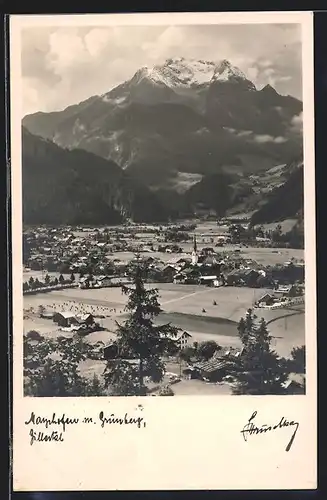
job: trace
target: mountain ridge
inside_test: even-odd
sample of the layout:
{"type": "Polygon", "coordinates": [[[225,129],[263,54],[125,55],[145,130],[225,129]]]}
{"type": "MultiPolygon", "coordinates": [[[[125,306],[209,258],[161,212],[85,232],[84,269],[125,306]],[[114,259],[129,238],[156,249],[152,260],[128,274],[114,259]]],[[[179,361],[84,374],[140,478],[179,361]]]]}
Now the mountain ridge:
{"type": "Polygon", "coordinates": [[[137,222],[166,222],[170,220],[197,215],[201,212],[215,213],[218,218],[225,215],[228,210],[237,206],[242,190],[249,202],[254,194],[254,186],[258,185],[257,178],[261,179],[261,186],[255,197],[255,212],[252,217],[253,223],[266,221],[271,222],[271,217],[277,221],[293,215],[297,215],[301,207],[303,192],[303,162],[296,161],[289,165],[282,165],[258,176],[252,176],[252,187],[247,187],[243,180],[232,174],[216,173],[208,175],[183,178],[187,188],[180,192],[167,189],[152,191],[129,172],[124,171],[114,163],[82,150],[65,150],[50,141],[34,136],[23,127],[22,160],[23,188],[23,216],[24,224],[116,224],[130,220],[137,222]],[[276,182],[265,194],[264,187],[274,175],[276,182]]]}
{"type": "Polygon", "coordinates": [[[142,181],[158,189],[178,172],[199,173],[216,173],[230,164],[240,171],[249,169],[244,158],[250,154],[258,168],[263,157],[270,161],[271,167],[283,161],[287,163],[302,146],[302,138],[292,129],[292,119],[302,112],[302,103],[291,96],[281,96],[269,85],[260,90],[241,71],[226,60],[218,63],[177,58],[166,60],[163,65],[157,65],[152,68],[140,68],[131,78],[100,96],[93,96],[85,101],[57,112],[27,115],[23,120],[23,125],[32,133],[51,140],[62,147],[70,149],[80,148],[114,162],[124,169],[130,169],[142,176],[142,181]],[[160,180],[156,180],[156,165],[160,165],[160,180]],[[151,171],[155,174],[143,175],[142,171],[151,171]]]}
{"type": "Polygon", "coordinates": [[[65,150],[50,141],[33,135],[23,127],[22,132],[22,170],[23,192],[23,219],[25,224],[57,224],[61,225],[87,223],[99,224],[106,223],[115,224],[131,218],[135,220],[144,222],[151,221],[166,221],[170,215],[169,211],[164,208],[154,194],[146,187],[120,169],[116,164],[83,150],[65,150]]]}
{"type": "MultiPolygon", "coordinates": [[[[165,219],[186,214],[190,215],[200,207],[221,213],[225,210],[237,210],[238,204],[252,205],[252,212],[261,209],[266,191],[264,184],[276,178],[269,170],[283,164],[287,170],[295,158],[302,158],[302,131],[294,126],[294,118],[299,118],[302,111],[302,102],[291,96],[282,96],[269,84],[258,90],[245,74],[225,59],[218,62],[172,58],[159,65],[141,68],[128,80],[99,96],[93,96],[62,111],[27,115],[23,120],[23,126],[33,135],[49,141],[66,151],[64,163],[68,165],[69,172],[76,169],[76,159],[67,154],[78,149],[82,164],[87,161],[81,152],[95,155],[89,163],[98,165],[94,171],[113,180],[122,198],[117,201],[118,213],[122,210],[137,217],[146,217],[139,205],[142,201],[130,204],[124,194],[128,184],[134,199],[141,199],[135,194],[142,192],[150,213],[152,202],[155,206],[154,213],[165,219]],[[246,180],[259,175],[258,183],[263,185],[262,193],[256,191],[256,185],[246,180]],[[225,198],[222,188],[227,182],[229,196],[225,198]],[[104,161],[100,168],[99,159],[104,161]]],[[[108,186],[105,206],[114,199],[108,186]]],[[[84,172],[82,177],[87,182],[95,182],[84,172]]],[[[33,158],[32,163],[40,160],[33,158]]]]}

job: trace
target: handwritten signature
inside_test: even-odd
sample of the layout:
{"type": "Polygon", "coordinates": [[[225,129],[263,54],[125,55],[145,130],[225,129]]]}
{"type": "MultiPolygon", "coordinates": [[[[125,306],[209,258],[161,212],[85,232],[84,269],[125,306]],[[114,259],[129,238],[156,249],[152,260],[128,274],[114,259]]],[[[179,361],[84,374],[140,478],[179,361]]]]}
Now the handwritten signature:
{"type": "Polygon", "coordinates": [[[289,421],[283,416],[278,423],[273,425],[264,424],[258,427],[254,422],[254,420],[257,415],[257,411],[254,411],[248,421],[240,432],[241,432],[245,441],[247,441],[249,436],[272,432],[273,431],[287,427],[295,427],[294,431],[285,449],[286,453],[290,450],[294,441],[295,437],[299,427],[299,422],[295,422],[294,420],[289,421]]]}

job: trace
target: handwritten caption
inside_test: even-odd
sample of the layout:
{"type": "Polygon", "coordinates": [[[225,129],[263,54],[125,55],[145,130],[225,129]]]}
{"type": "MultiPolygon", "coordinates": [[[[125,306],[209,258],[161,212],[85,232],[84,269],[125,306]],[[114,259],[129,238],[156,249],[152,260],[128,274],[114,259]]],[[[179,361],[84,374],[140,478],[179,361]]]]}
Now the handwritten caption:
{"type": "Polygon", "coordinates": [[[136,413],[143,410],[142,405],[139,405],[134,416],[127,413],[120,416],[113,413],[109,413],[105,414],[104,411],[100,411],[95,417],[86,416],[82,418],[76,417],[71,417],[65,414],[58,415],[54,412],[51,417],[36,414],[32,411],[29,417],[24,423],[28,427],[28,431],[30,439],[30,446],[37,442],[43,443],[56,442],[64,442],[65,437],[67,430],[73,426],[80,425],[96,425],[103,429],[105,426],[133,426],[139,429],[147,427],[145,418],[136,413]],[[46,430],[39,430],[41,426],[46,430]]]}
{"type": "Polygon", "coordinates": [[[265,424],[257,425],[255,419],[257,416],[257,411],[254,411],[243,428],[240,432],[241,432],[245,441],[248,441],[248,437],[263,434],[269,433],[280,429],[287,428],[294,429],[289,441],[285,449],[286,452],[290,451],[298,430],[299,426],[299,422],[292,420],[287,420],[283,415],[278,422],[271,425],[269,424],[265,424]]]}

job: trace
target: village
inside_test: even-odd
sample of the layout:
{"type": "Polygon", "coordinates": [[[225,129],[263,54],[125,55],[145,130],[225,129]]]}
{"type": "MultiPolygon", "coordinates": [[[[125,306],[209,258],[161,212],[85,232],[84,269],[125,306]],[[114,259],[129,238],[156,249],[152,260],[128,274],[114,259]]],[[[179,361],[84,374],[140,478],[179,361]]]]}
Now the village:
{"type": "MultiPolygon", "coordinates": [[[[237,332],[237,324],[250,307],[258,317],[266,320],[272,334],[274,347],[280,356],[289,357],[293,348],[304,345],[304,271],[303,250],[290,249],[272,239],[277,229],[249,233],[246,223],[234,222],[219,226],[213,223],[199,224],[190,223],[162,226],[130,226],[107,228],[35,228],[24,231],[24,262],[23,283],[24,305],[24,335],[35,343],[40,338],[80,337],[89,347],[88,359],[81,363],[81,370],[90,377],[95,373],[101,376],[106,360],[116,358],[115,331],[117,322],[126,319],[126,299],[121,292],[121,285],[131,285],[132,268],[139,262],[146,263],[148,270],[147,287],[158,288],[163,309],[158,319],[159,324],[169,322],[179,329],[179,334],[173,338],[177,350],[165,357],[166,373],[161,385],[152,387],[153,395],[164,386],[174,385],[174,394],[230,394],[228,382],[234,360],[242,355],[242,347],[237,332]],[[196,355],[199,346],[204,348],[207,344],[210,356],[196,355]]],[[[288,381],[289,391],[303,391],[303,379],[297,375],[288,381]]]]}

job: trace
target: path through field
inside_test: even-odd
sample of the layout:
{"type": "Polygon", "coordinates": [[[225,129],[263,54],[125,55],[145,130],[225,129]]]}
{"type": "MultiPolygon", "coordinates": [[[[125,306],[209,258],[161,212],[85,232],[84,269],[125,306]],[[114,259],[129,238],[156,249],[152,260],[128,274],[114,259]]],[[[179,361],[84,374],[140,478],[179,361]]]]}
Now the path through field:
{"type": "Polygon", "coordinates": [[[212,289],[210,288],[207,289],[191,293],[178,298],[172,299],[162,302],[162,305],[166,305],[174,302],[178,302],[187,298],[189,298],[193,296],[210,292],[212,292],[212,289]]]}

